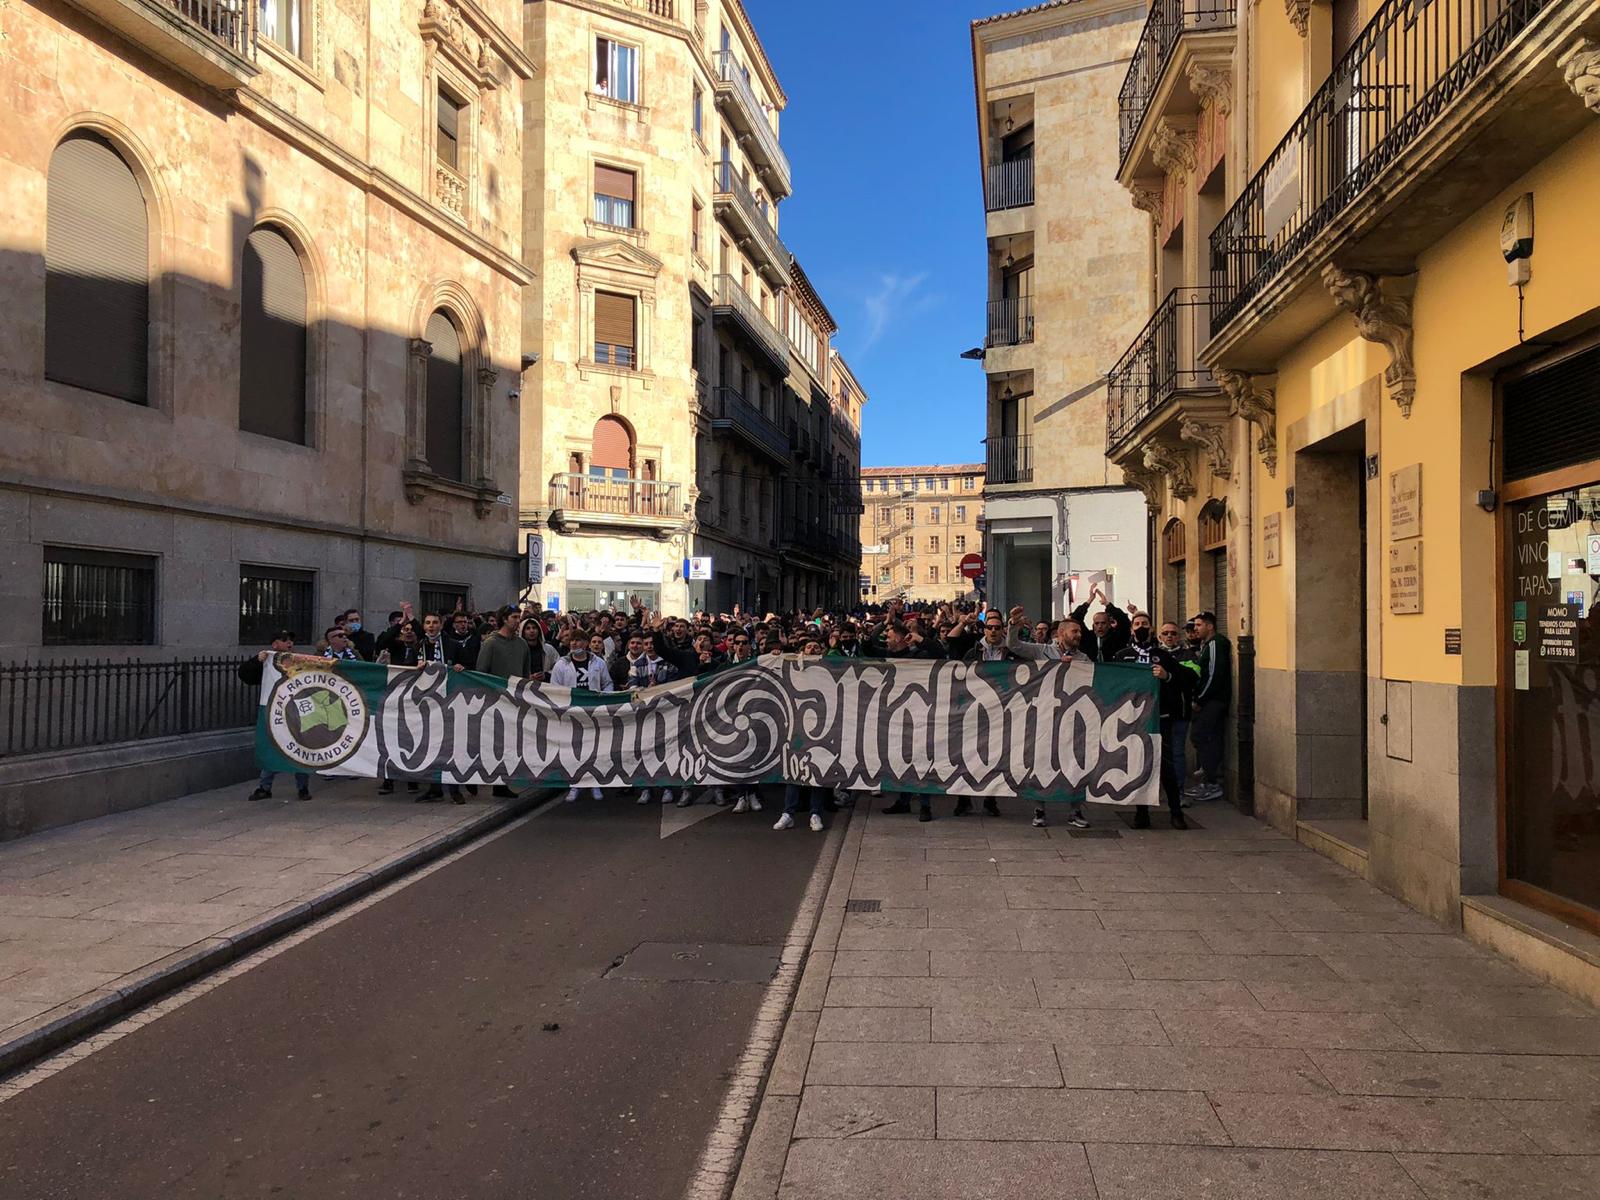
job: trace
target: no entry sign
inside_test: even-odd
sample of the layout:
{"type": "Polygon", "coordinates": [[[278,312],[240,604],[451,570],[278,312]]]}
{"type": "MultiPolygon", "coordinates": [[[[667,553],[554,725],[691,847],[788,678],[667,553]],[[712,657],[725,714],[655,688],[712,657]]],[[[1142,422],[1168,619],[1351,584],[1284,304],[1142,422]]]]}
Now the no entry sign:
{"type": "Polygon", "coordinates": [[[984,573],[985,563],[982,555],[974,552],[966,555],[960,560],[959,569],[962,575],[968,578],[976,578],[984,573]]]}

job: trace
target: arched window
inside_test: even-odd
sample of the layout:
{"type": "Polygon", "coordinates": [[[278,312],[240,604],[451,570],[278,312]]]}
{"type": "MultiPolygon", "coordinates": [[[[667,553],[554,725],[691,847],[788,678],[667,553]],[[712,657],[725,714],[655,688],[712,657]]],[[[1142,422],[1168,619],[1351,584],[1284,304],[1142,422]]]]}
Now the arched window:
{"type": "Polygon", "coordinates": [[[436,475],[460,482],[464,477],[464,439],[465,395],[462,341],[455,324],[443,311],[436,311],[429,317],[424,338],[430,343],[426,392],[425,443],[428,465],[436,475]]]}
{"type": "Polygon", "coordinates": [[[252,231],[245,243],[241,275],[240,428],[246,431],[304,445],[307,439],[307,289],[304,269],[296,250],[282,234],[268,227],[252,231]]]}
{"type": "Polygon", "coordinates": [[[634,469],[634,440],[631,428],[620,418],[608,415],[601,418],[594,427],[590,465],[590,475],[595,478],[625,480],[632,476],[634,469]]]}
{"type": "Polygon", "coordinates": [[[48,177],[45,292],[46,378],[143,405],[148,402],[148,364],[150,271],[148,218],[142,189],[123,157],[103,138],[86,132],[72,134],[57,146],[51,158],[48,177]]]}

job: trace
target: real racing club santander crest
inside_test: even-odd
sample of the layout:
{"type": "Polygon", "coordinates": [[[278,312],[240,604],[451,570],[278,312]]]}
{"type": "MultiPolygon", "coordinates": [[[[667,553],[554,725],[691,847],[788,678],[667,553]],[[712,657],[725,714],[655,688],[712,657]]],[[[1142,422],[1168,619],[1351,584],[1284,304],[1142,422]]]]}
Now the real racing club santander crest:
{"type": "Polygon", "coordinates": [[[315,770],[326,770],[338,766],[358,751],[370,721],[370,708],[359,686],[333,669],[286,657],[278,663],[282,674],[271,690],[265,708],[266,728],[275,746],[294,763],[315,770]]]}

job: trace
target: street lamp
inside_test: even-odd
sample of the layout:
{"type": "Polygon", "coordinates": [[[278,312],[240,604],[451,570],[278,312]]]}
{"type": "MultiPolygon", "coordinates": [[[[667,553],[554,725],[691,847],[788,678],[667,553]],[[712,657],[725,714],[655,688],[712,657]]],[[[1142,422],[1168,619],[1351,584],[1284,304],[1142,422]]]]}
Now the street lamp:
{"type": "Polygon", "coordinates": [[[984,347],[980,346],[961,352],[959,356],[962,360],[982,361],[985,357],[986,352],[984,347]]]}

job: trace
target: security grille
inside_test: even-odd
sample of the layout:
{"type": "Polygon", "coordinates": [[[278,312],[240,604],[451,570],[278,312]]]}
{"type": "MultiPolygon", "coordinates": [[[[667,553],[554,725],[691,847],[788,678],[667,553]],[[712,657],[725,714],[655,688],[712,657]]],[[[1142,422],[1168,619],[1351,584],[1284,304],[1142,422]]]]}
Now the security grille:
{"type": "Polygon", "coordinates": [[[44,551],[43,610],[43,642],[47,645],[109,645],[152,644],[156,643],[156,559],[152,557],[72,548],[46,546],[44,551]]]}
{"type": "Polygon", "coordinates": [[[1600,345],[1504,385],[1503,402],[1504,480],[1508,482],[1600,458],[1600,422],[1591,417],[1600,410],[1600,345]],[[1590,419],[1578,419],[1583,414],[1590,414],[1590,419]]]}
{"type": "Polygon", "coordinates": [[[259,646],[271,641],[278,632],[286,630],[293,632],[297,644],[309,646],[321,631],[314,628],[314,572],[303,570],[246,565],[240,568],[240,604],[239,645],[259,646]]]}

